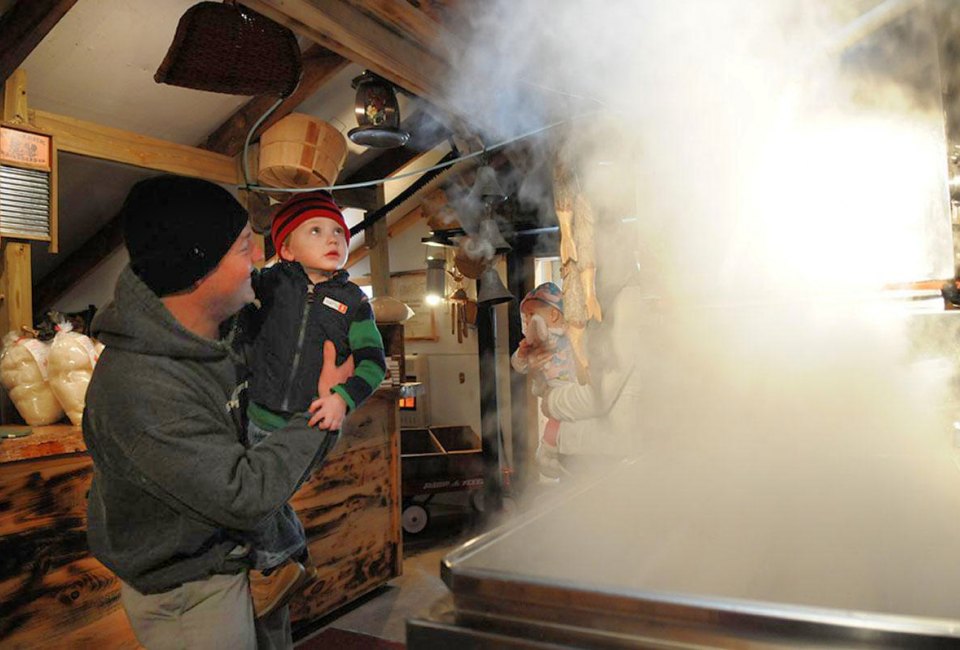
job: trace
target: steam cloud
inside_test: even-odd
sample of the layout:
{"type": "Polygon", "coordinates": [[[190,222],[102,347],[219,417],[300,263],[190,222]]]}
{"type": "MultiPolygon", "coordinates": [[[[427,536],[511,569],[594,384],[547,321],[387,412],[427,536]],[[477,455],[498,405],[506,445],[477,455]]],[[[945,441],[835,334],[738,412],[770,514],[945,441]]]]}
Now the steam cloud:
{"type": "MultiPolygon", "coordinates": [[[[562,141],[561,156],[577,173],[600,217],[604,249],[598,252],[601,298],[610,299],[619,261],[639,259],[641,290],[657,304],[655,319],[604,306],[612,317],[637,319],[629,337],[609,341],[612,323],[589,328],[591,348],[617,351],[608,368],[636,366],[634,387],[614,408],[631,409],[629,429],[609,433],[633,440],[644,459],[633,493],[646,494],[651,474],[686,479],[681,490],[657,495],[689,518],[681,522],[656,520],[647,497],[638,500],[636,531],[620,530],[626,559],[646,526],[662,526],[662,542],[646,540],[640,548],[653,553],[697,520],[714,524],[691,556],[664,564],[660,582],[655,562],[635,567],[638,584],[820,605],[955,617],[960,587],[934,576],[960,545],[960,524],[943,525],[944,512],[959,523],[960,491],[952,435],[956,406],[956,328],[947,314],[917,313],[921,303],[892,299],[889,284],[954,277],[936,31],[931,2],[839,2],[726,0],[510,2],[484,2],[469,24],[470,46],[460,48],[450,99],[481,126],[488,144],[563,122],[528,139],[529,150],[543,154],[531,169],[548,169],[550,142],[562,141]],[[749,583],[698,581],[708,560],[741,570],[776,548],[790,548],[795,563],[811,573],[834,563],[835,577],[818,583],[781,566],[776,580],[756,575],[749,583]],[[894,560],[911,567],[905,576],[862,577],[894,560]],[[709,489],[736,493],[740,500],[699,499],[709,489]],[[877,537],[907,528],[911,534],[876,547],[877,537]],[[751,514],[748,531],[732,535],[747,508],[751,514]],[[937,543],[917,546],[923,530],[936,531],[937,543]],[[711,536],[744,544],[709,548],[711,536]],[[889,498],[898,481],[912,498],[889,498]],[[808,546],[802,549],[784,535],[800,532],[808,546]],[[913,581],[922,574],[928,582],[922,596],[913,581]]],[[[586,570],[572,560],[583,540],[556,538],[528,553],[514,569],[557,577],[579,575],[619,584],[630,571],[584,558],[586,570]]],[[[524,202],[553,211],[544,174],[529,171],[513,185],[524,202]]],[[[602,503],[567,512],[568,519],[596,519],[602,503]]]]}

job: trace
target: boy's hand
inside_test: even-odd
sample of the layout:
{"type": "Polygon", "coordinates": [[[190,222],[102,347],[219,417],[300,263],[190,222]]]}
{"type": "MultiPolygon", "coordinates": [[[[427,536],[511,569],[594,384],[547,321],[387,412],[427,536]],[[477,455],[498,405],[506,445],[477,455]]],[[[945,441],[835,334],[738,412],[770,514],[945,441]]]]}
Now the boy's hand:
{"type": "Polygon", "coordinates": [[[316,400],[311,404],[310,410],[314,413],[308,423],[310,427],[317,426],[321,429],[334,430],[340,430],[347,411],[347,405],[344,399],[338,393],[331,393],[316,400]]]}

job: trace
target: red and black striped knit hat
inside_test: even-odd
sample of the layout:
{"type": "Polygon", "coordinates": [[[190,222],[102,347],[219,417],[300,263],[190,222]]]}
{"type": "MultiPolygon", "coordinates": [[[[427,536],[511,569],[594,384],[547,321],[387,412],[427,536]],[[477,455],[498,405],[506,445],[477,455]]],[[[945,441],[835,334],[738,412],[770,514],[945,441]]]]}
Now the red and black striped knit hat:
{"type": "Polygon", "coordinates": [[[324,190],[320,190],[312,192],[298,194],[281,205],[274,216],[271,231],[271,236],[276,252],[280,253],[284,241],[301,223],[312,218],[321,217],[333,220],[343,228],[347,245],[349,246],[350,234],[342,213],[330,193],[324,190]]]}

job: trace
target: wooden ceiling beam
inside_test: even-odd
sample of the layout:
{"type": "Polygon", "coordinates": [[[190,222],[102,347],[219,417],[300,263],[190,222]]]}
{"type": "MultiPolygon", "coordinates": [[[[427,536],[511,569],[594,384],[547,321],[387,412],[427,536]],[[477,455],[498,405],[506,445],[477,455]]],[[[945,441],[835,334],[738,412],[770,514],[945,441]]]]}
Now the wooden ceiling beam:
{"type": "Polygon", "coordinates": [[[378,209],[380,206],[377,188],[373,186],[365,187],[336,190],[333,191],[334,199],[339,206],[346,208],[353,208],[369,212],[378,209]]]}
{"type": "Polygon", "coordinates": [[[393,28],[410,40],[444,60],[449,59],[450,49],[457,40],[446,28],[420,9],[407,2],[392,0],[349,0],[350,4],[393,28]]]}
{"type": "Polygon", "coordinates": [[[29,110],[30,123],[40,130],[52,135],[59,150],[154,170],[207,179],[215,182],[234,185],[238,184],[237,162],[235,158],[193,147],[179,144],[39,110],[29,110]]]}
{"type": "MultiPolygon", "coordinates": [[[[297,89],[288,97],[281,104],[259,128],[251,141],[255,141],[259,135],[264,130],[295,110],[300,104],[315,93],[335,75],[350,63],[347,59],[319,45],[312,45],[302,55],[303,74],[297,89]]],[[[248,132],[254,123],[276,102],[277,98],[272,96],[260,96],[252,99],[212,132],[198,147],[230,156],[236,156],[241,152],[248,132]]]]}
{"type": "Polygon", "coordinates": [[[354,62],[358,63],[409,91],[437,102],[442,98],[441,85],[450,73],[449,64],[432,54],[421,44],[409,40],[343,0],[242,0],[245,5],[300,34],[354,62]]]}
{"type": "Polygon", "coordinates": [[[0,16],[0,86],[20,66],[33,50],[73,6],[77,0],[20,0],[0,16]]]}

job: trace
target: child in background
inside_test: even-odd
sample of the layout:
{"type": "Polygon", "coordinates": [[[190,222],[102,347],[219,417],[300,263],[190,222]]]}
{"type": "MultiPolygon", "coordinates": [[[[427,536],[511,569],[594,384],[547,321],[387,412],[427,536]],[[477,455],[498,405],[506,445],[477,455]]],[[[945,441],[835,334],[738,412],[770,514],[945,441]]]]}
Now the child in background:
{"type": "MultiPolygon", "coordinates": [[[[323,342],[331,340],[336,348],[336,365],[342,364],[352,353],[355,372],[347,381],[334,387],[328,395],[319,395],[320,428],[330,430],[329,443],[317,458],[321,460],[333,445],[344,418],[376,390],[385,376],[384,346],[366,295],[349,277],[343,267],[347,259],[350,234],[341,211],[327,191],[300,193],[282,205],[275,214],[270,235],[280,261],[255,274],[253,285],[261,307],[249,309],[243,326],[252,342],[248,396],[248,443],[254,446],[282,427],[293,414],[305,412],[318,395],[318,381],[323,361],[323,342]]],[[[251,541],[255,551],[255,567],[268,575],[292,556],[307,560],[305,532],[296,517],[271,530],[259,531],[251,541]]],[[[284,585],[271,584],[268,591],[290,596],[305,579],[295,580],[300,572],[284,569],[276,573],[290,576],[284,585]]]]}
{"type": "MultiPolygon", "coordinates": [[[[511,365],[518,373],[531,375],[533,382],[533,394],[541,394],[545,388],[573,382],[575,378],[575,364],[570,342],[566,334],[566,322],[563,315],[563,299],[561,290],[551,281],[538,286],[526,295],[521,302],[520,307],[524,337],[511,358],[511,365]]],[[[536,454],[537,465],[542,476],[552,479],[558,478],[564,470],[559,461],[558,441],[559,421],[549,417],[540,438],[536,454]]]]}

